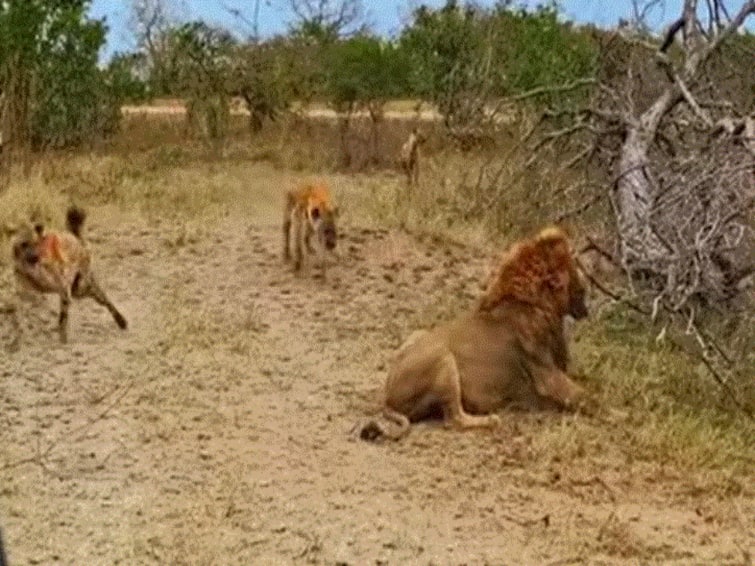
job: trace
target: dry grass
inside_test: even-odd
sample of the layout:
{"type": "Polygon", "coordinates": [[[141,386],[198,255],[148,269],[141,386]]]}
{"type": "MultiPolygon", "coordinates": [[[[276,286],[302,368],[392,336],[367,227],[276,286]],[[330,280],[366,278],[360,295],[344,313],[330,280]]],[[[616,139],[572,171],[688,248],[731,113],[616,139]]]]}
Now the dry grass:
{"type": "MultiPolygon", "coordinates": [[[[29,179],[15,179],[0,197],[0,226],[9,229],[33,215],[59,227],[66,204],[107,205],[142,214],[154,222],[168,222],[173,228],[167,244],[178,249],[207,241],[213,224],[232,210],[268,217],[271,227],[279,224],[281,189],[302,175],[328,175],[347,225],[405,229],[491,249],[546,221],[555,208],[570,201],[568,178],[555,178],[557,167],[544,164],[535,172],[517,173],[527,156],[511,152],[509,169],[503,169],[505,194],[479,210],[477,173],[490,156],[483,153],[464,154],[444,147],[437,134],[430,140],[419,188],[409,192],[398,173],[388,167],[409,125],[388,129],[376,170],[348,176],[338,172],[338,139],[333,124],[289,122],[268,130],[250,144],[243,122],[235,122],[229,140],[221,147],[212,147],[187,137],[182,121],[171,116],[128,117],[121,133],[107,146],[85,153],[43,156],[29,179]],[[250,195],[248,183],[252,176],[263,181],[264,190],[250,195]],[[542,199],[550,193],[559,193],[550,205],[542,199]]],[[[625,461],[661,462],[682,471],[693,469],[702,472],[707,486],[720,494],[753,491],[747,480],[755,463],[755,424],[726,405],[722,394],[700,367],[671,346],[655,343],[649,328],[621,307],[606,305],[578,329],[574,353],[589,388],[596,391],[602,405],[616,409],[603,416],[605,424],[578,417],[545,429],[533,444],[534,456],[575,460],[605,449],[625,461]]],[[[235,317],[214,313],[211,301],[187,313],[176,307],[187,297],[166,297],[161,314],[164,320],[166,348],[208,349],[222,346],[242,356],[251,355],[250,346],[265,329],[252,307],[235,317]]],[[[450,295],[447,301],[416,305],[415,315],[387,332],[428,326],[449,318],[465,307],[466,301],[450,295]]],[[[642,555],[621,522],[613,522],[603,534],[603,551],[610,555],[642,555]]],[[[0,232],[0,246],[7,251],[7,230],[0,232]]]]}
{"type": "Polygon", "coordinates": [[[242,308],[222,309],[200,298],[186,296],[182,293],[180,285],[176,285],[172,293],[164,297],[158,314],[164,333],[162,340],[163,349],[167,352],[185,352],[201,350],[225,349],[240,356],[248,356],[256,352],[255,346],[267,327],[262,318],[259,307],[247,304],[242,308]],[[191,309],[184,308],[187,305],[192,305],[191,309]]]}

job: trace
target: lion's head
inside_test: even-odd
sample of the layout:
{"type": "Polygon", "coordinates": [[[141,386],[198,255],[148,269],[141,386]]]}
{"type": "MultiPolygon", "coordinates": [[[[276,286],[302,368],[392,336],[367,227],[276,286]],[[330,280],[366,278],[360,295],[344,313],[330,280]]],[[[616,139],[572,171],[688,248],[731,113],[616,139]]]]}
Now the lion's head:
{"type": "Polygon", "coordinates": [[[533,238],[519,242],[505,252],[498,267],[490,278],[486,289],[479,303],[479,310],[488,311],[507,301],[515,301],[530,304],[545,310],[560,318],[568,314],[578,320],[588,315],[585,300],[586,289],[573,254],[567,233],[559,227],[546,227],[533,238]]]}

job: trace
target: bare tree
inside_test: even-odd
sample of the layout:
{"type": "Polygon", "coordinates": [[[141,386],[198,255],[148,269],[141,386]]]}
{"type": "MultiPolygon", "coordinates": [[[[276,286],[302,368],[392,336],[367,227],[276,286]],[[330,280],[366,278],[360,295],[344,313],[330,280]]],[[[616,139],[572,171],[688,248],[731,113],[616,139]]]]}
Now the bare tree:
{"type": "Polygon", "coordinates": [[[751,214],[755,197],[755,153],[747,132],[755,128],[755,104],[750,89],[755,86],[755,73],[743,61],[752,59],[752,53],[721,55],[725,45],[734,44],[748,51],[755,43],[738,41],[735,35],[755,9],[755,0],[746,0],[732,17],[723,0],[710,0],[701,8],[696,0],[685,0],[681,16],[669,26],[659,45],[641,36],[614,35],[602,49],[604,61],[601,79],[590,107],[578,111],[575,125],[544,136],[550,144],[576,132],[590,132],[590,141],[579,156],[599,156],[611,165],[614,174],[610,198],[616,217],[619,240],[618,261],[630,277],[641,277],[655,293],[656,304],[666,304],[672,312],[685,312],[696,303],[719,304],[740,292],[742,282],[753,273],[751,214]]]}
{"type": "Polygon", "coordinates": [[[323,34],[329,37],[337,37],[350,35],[360,30],[364,23],[365,14],[362,0],[283,0],[294,16],[296,21],[295,26],[299,31],[310,34],[323,34]]]}
{"type": "MultiPolygon", "coordinates": [[[[242,0],[243,7],[231,5],[226,2],[221,2],[223,8],[241,24],[246,32],[251,32],[251,38],[254,43],[258,43],[260,40],[259,23],[262,0],[242,0]],[[247,15],[247,5],[251,5],[251,17],[247,15]]],[[[265,6],[271,6],[271,0],[265,0],[265,6]]]]}
{"type": "MultiPolygon", "coordinates": [[[[698,17],[696,0],[685,0],[682,17],[671,26],[661,47],[657,52],[657,62],[666,75],[667,83],[646,108],[616,107],[607,113],[595,112],[596,119],[622,125],[623,136],[618,155],[614,201],[618,218],[622,264],[631,273],[650,272],[666,279],[662,294],[673,296],[676,311],[694,294],[712,289],[701,289],[703,277],[710,281],[727,279],[715,256],[718,250],[737,247],[747,231],[742,214],[716,208],[712,198],[723,177],[727,186],[742,184],[745,193],[739,192],[733,198],[745,204],[753,188],[751,182],[754,162],[745,155],[736,162],[719,161],[721,168],[720,175],[710,178],[710,184],[704,187],[705,212],[683,237],[680,233],[682,219],[666,201],[680,189],[689,196],[692,184],[701,178],[689,178],[695,167],[679,170],[675,178],[664,175],[653,167],[652,153],[660,139],[680,138],[673,134],[691,128],[712,130],[716,124],[711,111],[725,109],[729,115],[737,110],[722,100],[700,98],[698,94],[715,93],[715,88],[704,75],[705,64],[727,39],[739,29],[750,14],[755,13],[755,0],[746,1],[734,18],[726,18],[721,0],[712,0],[717,8],[710,11],[707,32],[698,17]],[[667,55],[668,48],[681,31],[681,58],[678,62],[667,55]],[[671,234],[676,235],[681,244],[676,245],[668,239],[671,234]],[[701,252],[706,256],[705,265],[698,265],[701,252]]],[[[700,163],[699,155],[688,164],[700,163]]],[[[612,93],[612,99],[619,100],[619,93],[612,93]]]]}
{"type": "Polygon", "coordinates": [[[640,32],[647,33],[651,30],[651,26],[648,22],[648,19],[651,13],[656,9],[665,7],[665,0],[632,0],[632,13],[630,23],[631,27],[640,32]]]}
{"type": "MultiPolygon", "coordinates": [[[[681,16],[670,25],[658,42],[646,34],[614,34],[604,39],[601,54],[604,60],[591,105],[578,111],[573,125],[545,134],[536,147],[563,147],[564,137],[587,131],[586,142],[570,165],[588,157],[610,165],[612,180],[607,194],[616,219],[616,249],[601,250],[627,273],[634,307],[655,319],[664,318],[664,337],[669,324],[693,339],[694,350],[734,401],[743,406],[753,405],[732,392],[730,376],[737,375],[740,388],[752,390],[751,375],[719,345],[699,312],[726,313],[727,325],[745,335],[753,323],[751,292],[755,270],[755,243],[753,217],[755,210],[755,144],[751,138],[755,128],[755,72],[751,64],[755,43],[751,35],[739,33],[745,22],[755,11],[755,0],[742,1],[737,11],[730,10],[723,0],[684,0],[681,16]]],[[[736,334],[728,337],[730,348],[741,341],[736,334]]]]}
{"type": "Polygon", "coordinates": [[[152,86],[159,92],[163,91],[168,88],[170,80],[169,52],[165,44],[170,30],[178,19],[176,4],[163,0],[132,0],[130,22],[136,40],[137,48],[147,56],[150,69],[152,86]]]}

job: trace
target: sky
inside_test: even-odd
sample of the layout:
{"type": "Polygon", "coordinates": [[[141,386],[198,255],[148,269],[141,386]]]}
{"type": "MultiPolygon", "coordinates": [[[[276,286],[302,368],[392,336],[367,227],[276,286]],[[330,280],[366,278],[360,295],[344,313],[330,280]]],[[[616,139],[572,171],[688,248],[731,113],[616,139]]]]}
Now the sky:
{"type": "MultiPolygon", "coordinates": [[[[251,35],[251,28],[232,15],[229,10],[239,10],[247,20],[251,20],[255,0],[165,0],[166,5],[177,19],[185,21],[199,19],[231,29],[243,37],[251,35]]],[[[102,60],[108,60],[113,53],[133,50],[135,46],[130,23],[132,0],[93,0],[89,15],[98,19],[105,17],[109,28],[107,43],[101,54],[102,60]]],[[[581,23],[592,23],[605,27],[614,27],[621,17],[628,17],[631,13],[631,0],[564,0],[560,2],[565,18],[581,23]]],[[[429,6],[437,7],[445,4],[443,0],[364,0],[368,21],[378,33],[391,36],[397,33],[407,21],[412,7],[423,3],[429,6]]],[[[260,0],[259,27],[261,36],[266,37],[286,31],[288,22],[292,20],[287,0],[260,0]]],[[[681,0],[663,0],[648,18],[653,27],[660,28],[680,13],[681,0]]],[[[533,7],[542,0],[521,0],[517,3],[533,7]]],[[[480,5],[493,5],[495,0],[477,0],[480,5]]]]}

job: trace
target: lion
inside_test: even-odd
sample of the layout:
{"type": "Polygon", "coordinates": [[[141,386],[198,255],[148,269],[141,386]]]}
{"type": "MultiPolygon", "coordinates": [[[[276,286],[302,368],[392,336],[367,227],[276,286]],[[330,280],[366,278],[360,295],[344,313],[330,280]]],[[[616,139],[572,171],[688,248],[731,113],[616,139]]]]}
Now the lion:
{"type": "Polygon", "coordinates": [[[320,262],[323,277],[326,270],[325,250],[331,252],[336,248],[337,240],[336,218],[339,211],[332,201],[328,187],[324,182],[308,182],[295,189],[288,192],[286,196],[283,225],[283,255],[284,261],[291,261],[290,243],[292,230],[294,241],[294,271],[301,270],[305,249],[310,254],[314,252],[311,240],[314,234],[319,250],[320,262]]]}
{"type": "Polygon", "coordinates": [[[67,232],[46,232],[44,225],[38,224],[22,228],[14,239],[12,250],[15,276],[22,285],[40,293],[57,293],[60,297],[60,307],[58,327],[60,342],[67,343],[68,313],[71,299],[89,297],[108,309],[120,329],[127,329],[127,321],[110,300],[98,284],[91,270],[91,254],[84,244],[81,231],[86,217],[85,211],[77,207],[69,207],[66,216],[67,232]]]}
{"type": "Polygon", "coordinates": [[[439,416],[447,423],[461,429],[493,427],[499,423],[499,417],[493,413],[505,407],[517,407],[525,409],[575,409],[584,399],[584,390],[567,376],[568,352],[563,326],[566,315],[582,320],[588,313],[585,301],[586,290],[565,230],[549,226],[532,238],[515,244],[505,252],[497,268],[492,274],[481,298],[472,312],[433,329],[415,332],[399,349],[390,367],[386,383],[383,415],[393,426],[373,420],[361,427],[359,437],[369,440],[382,436],[398,440],[408,433],[411,423],[439,416]]]}

